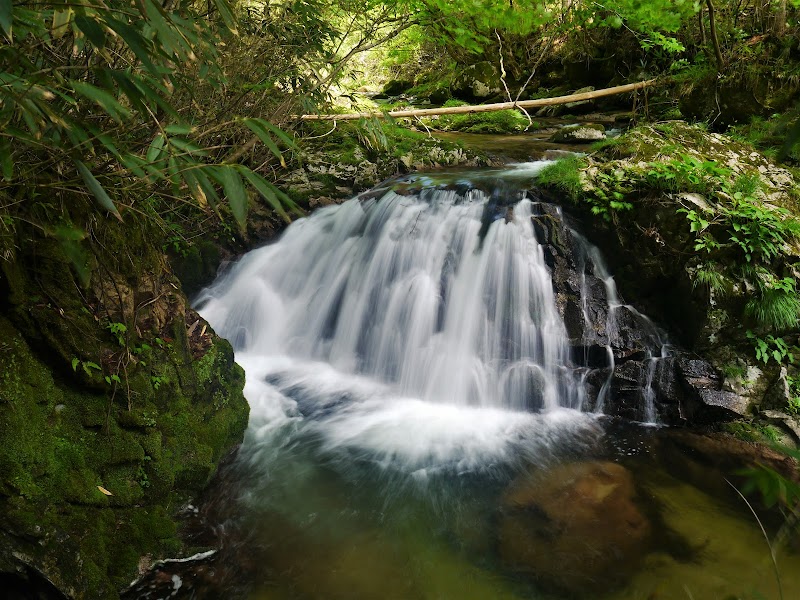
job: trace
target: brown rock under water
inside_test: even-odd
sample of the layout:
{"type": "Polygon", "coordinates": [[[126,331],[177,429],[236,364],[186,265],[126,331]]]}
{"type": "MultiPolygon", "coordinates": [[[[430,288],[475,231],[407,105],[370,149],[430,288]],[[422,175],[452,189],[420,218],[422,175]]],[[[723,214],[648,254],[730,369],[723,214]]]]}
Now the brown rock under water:
{"type": "Polygon", "coordinates": [[[635,503],[636,492],[631,472],[616,463],[598,461],[566,464],[518,478],[503,496],[499,526],[499,551],[502,559],[515,568],[531,572],[544,583],[572,592],[585,590],[598,581],[622,580],[632,573],[645,553],[652,526],[635,503]]]}

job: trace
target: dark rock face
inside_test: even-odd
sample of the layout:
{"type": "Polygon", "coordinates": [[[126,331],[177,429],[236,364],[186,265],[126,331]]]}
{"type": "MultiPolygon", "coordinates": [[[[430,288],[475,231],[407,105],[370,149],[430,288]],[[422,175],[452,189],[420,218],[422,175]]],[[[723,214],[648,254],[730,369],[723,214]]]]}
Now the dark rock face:
{"type": "Polygon", "coordinates": [[[396,96],[408,90],[413,86],[413,82],[405,80],[400,80],[392,79],[385,84],[382,91],[388,97],[396,96]]]}
{"type": "Polygon", "coordinates": [[[723,379],[710,363],[667,343],[667,335],[645,316],[616,296],[616,289],[595,251],[584,239],[566,224],[560,208],[554,204],[540,203],[532,219],[537,238],[543,246],[544,257],[552,272],[554,293],[570,339],[571,355],[575,365],[586,369],[584,381],[589,409],[601,409],[606,413],[636,420],[656,418],[661,422],[675,424],[732,419],[745,413],[747,402],[735,393],[723,390],[723,379]]]}
{"type": "Polygon", "coordinates": [[[747,122],[754,116],[764,114],[766,109],[758,101],[752,92],[743,88],[726,86],[718,87],[713,81],[708,85],[701,85],[694,88],[691,93],[682,97],[680,103],[680,112],[688,118],[700,120],[707,120],[720,127],[724,127],[734,124],[747,122]]]}
{"type": "Polygon", "coordinates": [[[647,549],[651,525],[636,504],[636,494],[632,474],[625,468],[612,462],[587,462],[561,465],[549,470],[520,478],[513,483],[502,499],[498,536],[498,549],[503,560],[517,569],[530,572],[546,584],[573,593],[588,591],[596,581],[614,579],[622,580],[636,568],[647,549]]]}

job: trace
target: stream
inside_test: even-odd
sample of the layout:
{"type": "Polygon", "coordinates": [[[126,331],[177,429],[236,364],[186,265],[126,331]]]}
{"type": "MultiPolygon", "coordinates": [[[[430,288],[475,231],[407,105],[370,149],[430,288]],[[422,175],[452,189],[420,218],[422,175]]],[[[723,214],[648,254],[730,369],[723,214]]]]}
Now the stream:
{"type": "MultiPolygon", "coordinates": [[[[412,175],[334,207],[328,206],[291,225],[277,242],[248,253],[199,296],[198,309],[220,335],[230,340],[247,375],[245,394],[251,405],[250,427],[236,461],[226,468],[204,508],[194,508],[220,549],[192,560],[161,565],[159,578],[136,583],[128,598],[171,597],[277,599],[508,599],[779,598],[779,591],[766,542],[754,517],[725,478],[733,475],[728,465],[706,460],[695,436],[663,426],[660,406],[667,401],[658,366],[672,353],[668,335],[620,298],[600,254],[561,211],[526,189],[547,160],[482,171],[412,175]],[[621,412],[612,378],[623,357],[640,365],[636,389],[621,412]]],[[[800,555],[789,547],[777,555],[783,598],[800,597],[800,555]]],[[[781,521],[766,519],[770,535],[781,521]]]]}

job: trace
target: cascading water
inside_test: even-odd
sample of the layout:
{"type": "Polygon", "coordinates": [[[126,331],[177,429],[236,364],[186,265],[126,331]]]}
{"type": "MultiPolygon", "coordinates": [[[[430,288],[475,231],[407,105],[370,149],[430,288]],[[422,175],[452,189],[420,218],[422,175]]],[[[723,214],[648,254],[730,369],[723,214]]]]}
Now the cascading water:
{"type": "MultiPolygon", "coordinates": [[[[497,172],[506,183],[479,182],[480,174],[413,178],[316,213],[291,225],[277,243],[249,253],[201,296],[201,311],[219,333],[230,340],[247,375],[245,393],[251,405],[250,428],[237,460],[217,484],[210,505],[224,505],[219,553],[168,566],[132,587],[127,597],[150,600],[186,590],[186,597],[357,599],[549,599],[564,598],[628,600],[652,595],[718,597],[763,587],[764,576],[748,579],[740,558],[757,547],[762,533],[748,521],[721,518],[733,509],[674,479],[658,458],[673,452],[668,430],[600,418],[600,410],[652,422],[665,396],[666,338],[649,320],[621,300],[597,250],[565,222],[559,207],[538,201],[508,181],[534,174],[542,163],[497,172]],[[697,542],[694,536],[708,526],[708,514],[715,514],[713,534],[697,542]],[[723,578],[709,578],[706,554],[723,578]],[[638,499],[632,478],[647,493],[638,499]]],[[[794,562],[785,573],[800,573],[794,562]]]]}
{"type": "Polygon", "coordinates": [[[570,362],[565,326],[557,310],[549,271],[531,225],[531,201],[526,199],[508,209],[508,216],[494,220],[481,238],[482,217],[488,197],[474,190],[461,198],[451,191],[435,191],[422,197],[402,196],[389,191],[381,200],[354,201],[324,211],[290,229],[281,243],[249,255],[224,284],[226,292],[208,303],[203,312],[222,335],[230,338],[239,352],[268,354],[285,353],[293,357],[323,361],[341,372],[367,376],[391,385],[397,393],[431,402],[518,410],[563,407],[580,409],[584,398],[569,370],[570,362]]]}
{"type": "MultiPolygon", "coordinates": [[[[432,462],[477,465],[492,457],[531,454],[514,447],[521,438],[548,439],[541,431],[554,422],[587,425],[591,419],[574,411],[602,409],[614,366],[612,344],[617,333],[614,315],[620,304],[613,284],[594,247],[564,224],[559,211],[555,219],[542,212],[542,205],[518,188],[492,183],[488,193],[467,185],[462,177],[458,189],[426,180],[417,190],[404,186],[321,210],[289,227],[279,242],[250,253],[200,298],[203,314],[223,337],[230,339],[248,376],[246,393],[252,405],[251,429],[270,431],[285,419],[302,418],[302,427],[316,430],[330,448],[353,447],[382,461],[403,458],[415,469],[432,462]],[[584,309],[583,338],[604,326],[609,361],[601,368],[605,382],[596,400],[587,397],[586,374],[590,369],[582,363],[565,322],[563,290],[553,289],[554,238],[558,238],[585,282],[576,292],[584,309]],[[595,324],[585,308],[589,299],[600,308],[601,325],[595,324]],[[593,281],[603,280],[598,292],[585,285],[588,272],[593,281]],[[542,229],[541,218],[551,229],[542,229]]],[[[511,174],[531,176],[547,162],[518,166],[511,174]]],[[[649,419],[655,412],[641,409],[638,414],[649,419]]]]}

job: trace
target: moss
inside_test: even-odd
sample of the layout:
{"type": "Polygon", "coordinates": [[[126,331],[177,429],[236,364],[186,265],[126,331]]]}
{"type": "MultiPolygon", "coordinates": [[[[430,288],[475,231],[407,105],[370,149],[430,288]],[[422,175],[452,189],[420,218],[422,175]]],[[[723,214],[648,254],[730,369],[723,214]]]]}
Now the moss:
{"type": "Polygon", "coordinates": [[[538,175],[538,181],[540,185],[560,190],[565,193],[571,198],[577,198],[583,190],[583,186],[581,180],[581,170],[585,167],[585,163],[580,157],[574,156],[570,156],[545,167],[538,175]]]}
{"type": "Polygon", "coordinates": [[[734,436],[744,441],[762,443],[769,443],[773,444],[781,440],[781,432],[775,427],[771,425],[748,421],[736,421],[724,424],[724,430],[734,436]]]}
{"type": "Polygon", "coordinates": [[[189,493],[197,493],[208,480],[224,452],[240,440],[247,423],[247,406],[242,396],[243,372],[233,362],[232,349],[218,338],[195,364],[187,354],[190,345],[185,335],[171,347],[152,352],[159,369],[169,373],[176,383],[165,385],[173,395],[162,403],[154,402],[156,394],[146,369],[132,379],[132,400],[140,403],[128,412],[128,399],[88,390],[53,377],[53,372],[35,355],[20,332],[5,318],[0,317],[0,335],[6,360],[0,382],[0,482],[0,563],[16,564],[17,556],[27,556],[30,563],[59,585],[79,597],[96,598],[112,597],[133,578],[139,558],[146,553],[158,556],[177,552],[181,548],[169,510],[189,493]],[[111,492],[111,497],[101,492],[98,485],[111,492]]]}
{"type": "MultiPolygon", "coordinates": [[[[426,124],[433,128],[445,131],[457,131],[471,133],[502,134],[520,132],[530,125],[529,121],[522,113],[516,110],[504,110],[500,111],[442,115],[435,119],[425,120],[426,124]]],[[[445,107],[463,106],[467,103],[455,100],[450,100],[445,103],[445,107]]]]}

